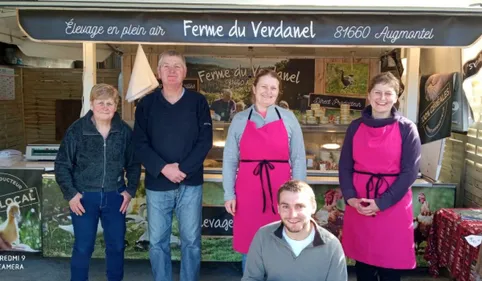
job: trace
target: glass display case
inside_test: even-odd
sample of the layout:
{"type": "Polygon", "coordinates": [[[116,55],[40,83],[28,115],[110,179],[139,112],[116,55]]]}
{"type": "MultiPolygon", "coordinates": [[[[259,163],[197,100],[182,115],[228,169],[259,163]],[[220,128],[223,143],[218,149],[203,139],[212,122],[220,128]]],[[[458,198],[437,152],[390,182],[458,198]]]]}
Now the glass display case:
{"type": "MultiPolygon", "coordinates": [[[[343,142],[348,125],[346,124],[300,124],[303,134],[305,146],[308,175],[332,175],[336,176],[338,173],[338,163],[343,142]]],[[[230,123],[226,122],[213,121],[213,146],[209,153],[204,163],[205,173],[221,173],[223,156],[223,151],[230,123]]]]}

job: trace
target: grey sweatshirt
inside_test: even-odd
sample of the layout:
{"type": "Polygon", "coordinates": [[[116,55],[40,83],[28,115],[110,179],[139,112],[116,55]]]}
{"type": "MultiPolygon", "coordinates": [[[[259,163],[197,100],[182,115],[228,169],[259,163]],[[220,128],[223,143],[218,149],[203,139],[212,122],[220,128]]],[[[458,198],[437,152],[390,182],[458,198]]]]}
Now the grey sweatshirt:
{"type": "Polygon", "coordinates": [[[302,131],[296,116],[290,111],[274,105],[267,109],[266,118],[263,118],[252,106],[243,111],[238,113],[234,116],[229,129],[224,149],[223,160],[223,166],[222,171],[223,177],[224,201],[235,199],[235,184],[239,160],[239,146],[248,118],[251,109],[254,109],[250,119],[256,124],[258,129],[271,122],[279,120],[275,107],[279,112],[288,133],[290,154],[290,162],[292,169],[292,178],[299,180],[306,180],[306,160],[305,149],[302,131]]]}
{"type": "Polygon", "coordinates": [[[283,228],[283,224],[279,221],[267,225],[258,230],[251,244],[248,254],[245,271],[241,281],[334,281],[348,281],[346,260],[342,247],[338,239],[328,231],[318,225],[313,220],[312,223],[316,226],[315,235],[313,243],[309,245],[296,257],[287,241],[282,236],[283,228]]]}

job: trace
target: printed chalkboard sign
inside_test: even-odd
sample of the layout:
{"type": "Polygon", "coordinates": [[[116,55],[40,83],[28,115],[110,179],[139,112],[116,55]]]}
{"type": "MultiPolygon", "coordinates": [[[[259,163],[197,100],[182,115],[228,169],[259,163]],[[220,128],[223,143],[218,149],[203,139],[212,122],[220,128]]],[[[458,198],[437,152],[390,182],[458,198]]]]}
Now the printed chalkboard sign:
{"type": "Polygon", "coordinates": [[[350,104],[350,109],[355,110],[363,110],[366,105],[366,99],[362,98],[353,98],[349,97],[335,96],[316,94],[309,94],[309,104],[319,104],[323,107],[330,108],[340,108],[340,104],[350,104]]]}
{"type": "Polygon", "coordinates": [[[227,212],[224,206],[203,206],[202,213],[202,236],[232,236],[233,224],[233,219],[232,215],[227,212]]]}

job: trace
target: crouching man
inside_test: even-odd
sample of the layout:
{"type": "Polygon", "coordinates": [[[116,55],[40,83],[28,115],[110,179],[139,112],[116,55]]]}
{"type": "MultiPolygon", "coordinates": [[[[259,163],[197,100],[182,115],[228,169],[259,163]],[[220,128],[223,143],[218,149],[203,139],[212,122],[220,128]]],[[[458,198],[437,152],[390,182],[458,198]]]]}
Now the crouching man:
{"type": "Polygon", "coordinates": [[[347,281],[347,269],[345,257],[341,244],[337,238],[328,231],[318,225],[310,218],[316,212],[316,204],[314,192],[310,186],[304,182],[292,180],[285,183],[278,191],[278,211],[282,220],[267,225],[258,230],[252,242],[248,253],[246,266],[242,281],[268,281],[272,280],[283,281],[301,280],[306,281],[347,281]]]}

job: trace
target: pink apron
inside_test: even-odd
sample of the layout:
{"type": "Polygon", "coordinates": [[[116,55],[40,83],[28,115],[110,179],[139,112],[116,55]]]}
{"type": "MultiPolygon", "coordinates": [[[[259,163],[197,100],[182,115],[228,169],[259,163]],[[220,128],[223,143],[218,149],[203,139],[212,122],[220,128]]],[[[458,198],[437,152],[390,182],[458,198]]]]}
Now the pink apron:
{"type": "Polygon", "coordinates": [[[269,223],[280,220],[277,210],[277,193],[281,185],[291,179],[291,168],[289,162],[289,144],[287,131],[279,112],[275,107],[279,120],[269,123],[258,129],[254,122],[250,120],[253,110],[250,112],[247,123],[240,142],[240,162],[235,185],[236,199],[236,213],[234,217],[233,236],[233,248],[238,252],[246,254],[253,238],[259,228],[269,223]]]}
{"type": "MultiPolygon", "coordinates": [[[[412,205],[412,191],[410,189],[398,203],[373,217],[369,217],[359,214],[356,209],[348,205],[345,210],[342,243],[346,255],[353,259],[367,264],[384,268],[399,269],[413,269],[416,265],[414,243],[413,214],[412,205]]],[[[394,123],[380,128],[370,127],[362,123],[355,134],[353,141],[353,151],[354,167],[353,182],[359,198],[379,198],[396,179],[399,173],[402,154],[402,143],[399,122],[394,123]]]]}

